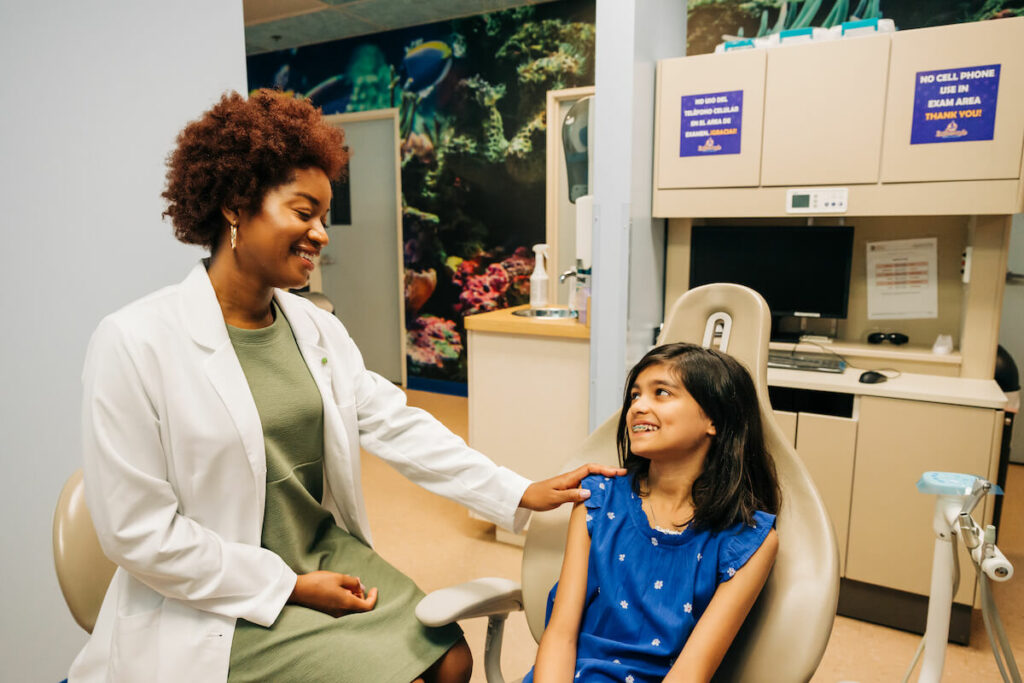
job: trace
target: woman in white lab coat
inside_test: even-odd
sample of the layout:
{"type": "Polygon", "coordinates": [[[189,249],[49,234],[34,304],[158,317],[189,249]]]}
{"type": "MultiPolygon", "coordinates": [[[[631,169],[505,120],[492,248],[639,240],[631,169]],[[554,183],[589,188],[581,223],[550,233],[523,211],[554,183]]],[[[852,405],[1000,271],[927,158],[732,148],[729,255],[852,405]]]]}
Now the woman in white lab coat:
{"type": "Polygon", "coordinates": [[[341,132],[327,125],[308,103],[263,90],[247,99],[232,93],[183,130],[169,164],[166,200],[178,239],[208,247],[212,253],[181,282],[140,299],[104,319],[91,339],[84,369],[83,454],[87,502],[104,552],[119,565],[106,595],[93,634],[71,667],[70,682],[95,681],[220,683],[224,681],[467,681],[472,658],[458,628],[426,629],[412,615],[419,589],[373,552],[360,483],[360,446],[382,457],[417,484],[463,504],[493,522],[519,530],[529,509],[547,509],[584,497],[577,484],[594,466],[534,484],[474,451],[423,411],[406,406],[403,392],[365,368],[358,350],[336,317],[283,290],[305,285],[319,250],[329,241],[324,224],[331,197],[330,178],[339,177],[346,159],[341,132]]]}

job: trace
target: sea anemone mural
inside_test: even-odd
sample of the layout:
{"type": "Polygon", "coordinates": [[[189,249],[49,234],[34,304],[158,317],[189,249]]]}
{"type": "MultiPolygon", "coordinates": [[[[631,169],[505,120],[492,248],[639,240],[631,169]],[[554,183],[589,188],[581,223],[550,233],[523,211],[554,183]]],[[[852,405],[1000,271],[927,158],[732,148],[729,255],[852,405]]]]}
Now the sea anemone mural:
{"type": "Polygon", "coordinates": [[[960,0],[953,2],[945,0],[797,0],[688,0],[687,54],[711,53],[719,42],[740,37],[763,36],[794,28],[819,27],[828,28],[850,19],[891,18],[899,29],[908,29],[1024,15],[1024,0],[960,0]]]}
{"type": "Polygon", "coordinates": [[[594,84],[594,0],[564,0],[251,57],[248,61],[249,88],[274,87],[308,98],[328,114],[392,107],[399,108],[402,196],[402,238],[409,384],[415,388],[417,378],[464,384],[466,379],[465,316],[524,303],[529,301],[529,276],[533,268],[532,245],[544,241],[545,99],[548,90],[594,84]]]}

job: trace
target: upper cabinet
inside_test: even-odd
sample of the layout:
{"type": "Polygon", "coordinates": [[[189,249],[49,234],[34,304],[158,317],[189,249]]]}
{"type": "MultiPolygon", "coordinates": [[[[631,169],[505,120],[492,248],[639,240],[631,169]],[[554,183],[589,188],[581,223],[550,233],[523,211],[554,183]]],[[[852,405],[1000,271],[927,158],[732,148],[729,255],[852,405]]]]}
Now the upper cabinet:
{"type": "Polygon", "coordinates": [[[1024,189],[1021,184],[1024,137],[1024,21],[1023,17],[665,60],[658,64],[658,102],[656,117],[654,215],[666,217],[722,217],[807,215],[944,215],[1011,214],[1024,210],[1024,189]]]}
{"type": "Polygon", "coordinates": [[[874,183],[878,181],[890,40],[887,34],[856,39],[799,45],[767,51],[761,185],[778,185],[874,183]]]}
{"type": "Polygon", "coordinates": [[[1020,177],[1024,116],[1024,19],[989,21],[893,33],[883,149],[882,182],[905,182],[1016,178],[1020,177]]]}
{"type": "Polygon", "coordinates": [[[760,176],[766,52],[752,50],[720,55],[702,55],[662,62],[659,71],[658,132],[655,158],[659,188],[758,186],[760,176]]]}

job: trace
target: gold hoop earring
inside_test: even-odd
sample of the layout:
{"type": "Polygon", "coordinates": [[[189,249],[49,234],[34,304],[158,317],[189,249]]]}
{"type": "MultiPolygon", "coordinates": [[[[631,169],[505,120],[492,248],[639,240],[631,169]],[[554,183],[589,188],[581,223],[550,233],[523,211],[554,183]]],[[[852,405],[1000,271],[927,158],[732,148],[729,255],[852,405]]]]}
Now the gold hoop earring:
{"type": "Polygon", "coordinates": [[[231,223],[230,236],[230,244],[233,251],[236,247],[237,237],[237,233],[238,223],[231,223]]]}

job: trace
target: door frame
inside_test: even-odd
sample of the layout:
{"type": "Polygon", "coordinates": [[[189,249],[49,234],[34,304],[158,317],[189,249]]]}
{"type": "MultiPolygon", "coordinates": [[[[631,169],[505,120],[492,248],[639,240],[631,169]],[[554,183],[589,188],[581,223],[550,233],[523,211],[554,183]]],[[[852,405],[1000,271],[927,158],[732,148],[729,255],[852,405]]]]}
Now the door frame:
{"type": "MultiPolygon", "coordinates": [[[[399,126],[399,108],[388,108],[340,114],[326,115],[322,119],[330,125],[344,129],[346,123],[391,119],[394,130],[394,147],[393,151],[395,182],[395,204],[397,247],[396,253],[398,280],[398,307],[400,336],[399,345],[401,356],[401,387],[408,387],[405,318],[405,279],[403,249],[403,239],[401,161],[401,144],[399,126]]],[[[322,279],[318,279],[316,283],[318,289],[322,291],[322,279]]],[[[319,278],[321,269],[317,268],[314,272],[319,278]]],[[[311,277],[311,290],[314,284],[311,277]]]]}
{"type": "Polygon", "coordinates": [[[558,301],[559,270],[559,236],[561,231],[568,228],[575,230],[575,226],[560,226],[559,221],[559,205],[562,187],[566,178],[562,138],[562,128],[559,114],[562,103],[575,102],[596,93],[593,85],[579,87],[546,91],[546,174],[545,215],[546,233],[545,238],[548,245],[548,259],[547,264],[549,289],[548,300],[553,303],[558,301]]]}

